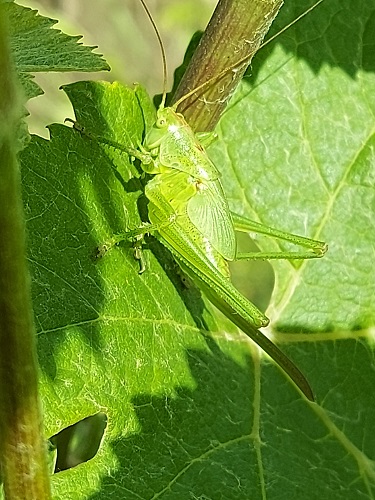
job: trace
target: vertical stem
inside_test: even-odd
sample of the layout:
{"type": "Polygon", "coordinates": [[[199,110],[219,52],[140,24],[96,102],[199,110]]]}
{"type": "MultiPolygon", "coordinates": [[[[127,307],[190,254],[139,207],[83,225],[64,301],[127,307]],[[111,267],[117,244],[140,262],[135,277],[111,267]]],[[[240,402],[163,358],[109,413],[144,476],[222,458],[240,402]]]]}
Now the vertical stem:
{"type": "Polygon", "coordinates": [[[220,0],[201,40],[173,97],[173,103],[190,91],[208,80],[213,79],[212,84],[198,91],[181,103],[178,108],[193,129],[197,131],[208,131],[213,130],[226,106],[228,101],[241,79],[253,56],[261,44],[265,35],[268,31],[284,0],[220,0]],[[216,81],[216,75],[221,75],[216,81]]]}
{"type": "Polygon", "coordinates": [[[5,498],[13,500],[29,499],[42,500],[50,498],[50,491],[41,421],[41,414],[37,388],[37,374],[35,334],[31,301],[30,281],[26,264],[25,243],[25,228],[21,196],[20,174],[16,160],[17,138],[19,134],[19,123],[22,110],[10,55],[6,19],[6,5],[0,5],[0,201],[0,348],[0,462],[5,498]]]}

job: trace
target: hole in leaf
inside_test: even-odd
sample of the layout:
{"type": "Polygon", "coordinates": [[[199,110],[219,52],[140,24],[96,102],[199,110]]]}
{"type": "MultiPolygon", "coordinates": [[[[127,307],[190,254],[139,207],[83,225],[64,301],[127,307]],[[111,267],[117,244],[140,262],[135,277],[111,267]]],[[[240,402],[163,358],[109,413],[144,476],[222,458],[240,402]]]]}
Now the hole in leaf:
{"type": "Polygon", "coordinates": [[[52,467],[55,473],[74,467],[93,458],[97,453],[107,425],[107,415],[101,412],[81,420],[70,426],[64,429],[50,438],[51,447],[50,448],[50,460],[56,463],[52,467]]]}

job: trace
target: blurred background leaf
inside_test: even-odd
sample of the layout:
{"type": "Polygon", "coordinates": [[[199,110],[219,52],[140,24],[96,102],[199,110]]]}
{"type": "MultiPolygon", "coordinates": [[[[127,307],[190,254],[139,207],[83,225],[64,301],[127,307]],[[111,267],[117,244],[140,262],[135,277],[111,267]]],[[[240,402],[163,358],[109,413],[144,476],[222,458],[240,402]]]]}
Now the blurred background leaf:
{"type": "MultiPolygon", "coordinates": [[[[31,100],[28,105],[31,115],[28,122],[31,131],[47,137],[46,124],[58,121],[62,122],[67,116],[71,116],[71,108],[65,96],[58,90],[60,86],[77,80],[91,78],[112,81],[117,80],[130,83],[139,82],[146,86],[151,95],[160,92],[162,87],[162,74],[160,50],[154,33],[139,1],[108,0],[104,2],[93,2],[89,0],[70,1],[54,0],[31,1],[27,0],[22,4],[38,10],[43,15],[60,20],[57,27],[66,33],[74,35],[83,34],[83,43],[90,45],[99,45],[99,52],[105,54],[105,58],[111,67],[111,73],[103,72],[90,75],[74,74],[58,74],[37,75],[36,80],[45,91],[45,95],[37,99],[31,100]]],[[[150,0],[149,7],[154,16],[166,47],[169,71],[169,81],[171,86],[174,68],[181,63],[190,38],[195,31],[204,29],[216,4],[216,0],[187,0],[183,2],[177,2],[173,0],[150,0]]]]}

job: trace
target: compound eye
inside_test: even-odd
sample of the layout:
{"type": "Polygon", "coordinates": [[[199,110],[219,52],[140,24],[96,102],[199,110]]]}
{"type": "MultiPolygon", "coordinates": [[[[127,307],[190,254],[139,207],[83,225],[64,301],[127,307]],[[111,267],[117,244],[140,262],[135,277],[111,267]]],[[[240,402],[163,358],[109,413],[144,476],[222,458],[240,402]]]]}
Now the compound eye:
{"type": "Polygon", "coordinates": [[[159,118],[156,123],[156,126],[159,128],[164,128],[166,125],[166,119],[164,118],[159,118]]]}

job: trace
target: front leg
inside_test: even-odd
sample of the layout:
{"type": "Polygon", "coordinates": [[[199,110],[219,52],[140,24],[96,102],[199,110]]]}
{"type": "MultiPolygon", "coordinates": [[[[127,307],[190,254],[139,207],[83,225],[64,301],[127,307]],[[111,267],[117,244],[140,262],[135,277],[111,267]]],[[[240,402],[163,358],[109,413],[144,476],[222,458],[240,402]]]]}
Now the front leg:
{"type": "MultiPolygon", "coordinates": [[[[115,149],[125,153],[130,157],[133,157],[139,160],[144,166],[152,165],[152,167],[146,167],[150,170],[154,169],[154,159],[151,154],[142,148],[138,149],[130,146],[126,146],[117,142],[111,140],[104,137],[98,136],[87,130],[76,121],[66,117],[65,122],[69,122],[73,124],[73,128],[89,139],[101,144],[105,144],[115,149]]],[[[144,171],[148,171],[145,167],[144,171]]]]}
{"type": "Polygon", "coordinates": [[[214,132],[197,132],[195,135],[198,140],[202,146],[206,149],[207,148],[217,140],[218,136],[218,134],[214,132]]]}

